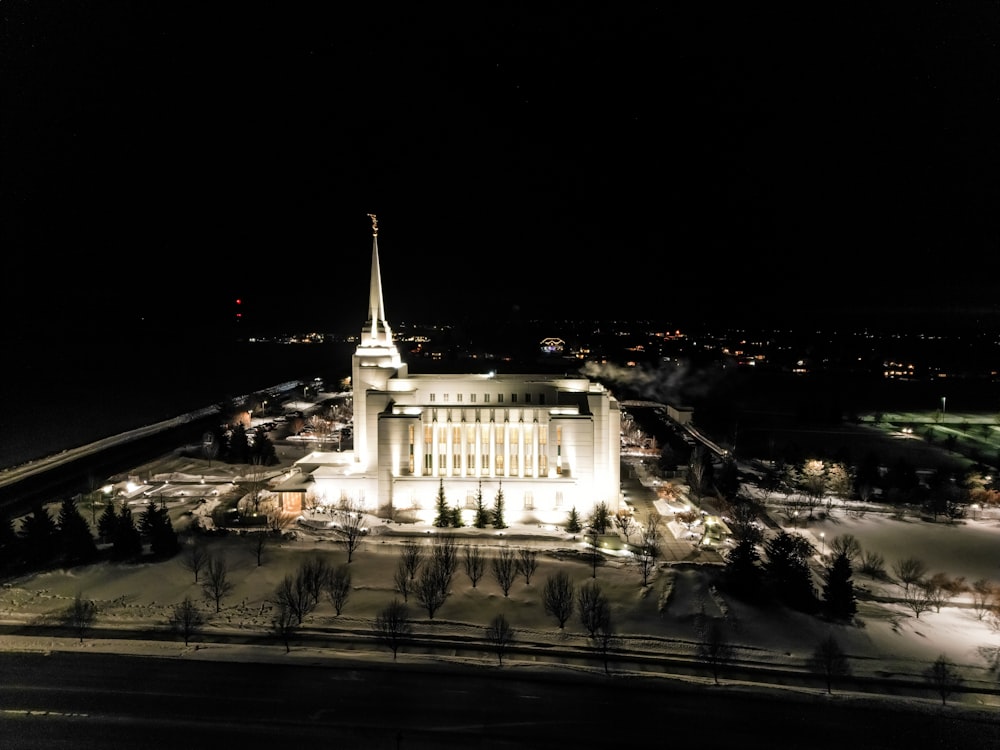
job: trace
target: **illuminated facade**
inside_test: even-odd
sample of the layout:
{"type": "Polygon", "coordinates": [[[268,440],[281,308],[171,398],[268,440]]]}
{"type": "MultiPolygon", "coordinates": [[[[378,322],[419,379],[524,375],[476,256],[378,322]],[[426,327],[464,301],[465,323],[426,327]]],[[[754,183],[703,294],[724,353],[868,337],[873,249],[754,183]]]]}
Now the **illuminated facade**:
{"type": "MultiPolygon", "coordinates": [[[[584,519],[602,501],[614,512],[619,506],[620,478],[620,412],[617,400],[601,385],[581,376],[466,374],[410,375],[400,356],[385,318],[377,240],[377,223],[373,215],[373,240],[368,315],[352,363],[354,450],[341,453],[314,453],[299,461],[300,477],[278,491],[310,492],[322,503],[334,504],[347,500],[361,504],[367,511],[390,519],[401,511],[415,511],[418,517],[433,517],[441,486],[450,507],[462,509],[465,523],[470,524],[480,495],[485,508],[492,508],[499,490],[503,491],[505,519],[509,522],[565,523],[572,508],[584,519]]],[[[292,510],[295,498],[285,497],[283,505],[292,510]]]]}

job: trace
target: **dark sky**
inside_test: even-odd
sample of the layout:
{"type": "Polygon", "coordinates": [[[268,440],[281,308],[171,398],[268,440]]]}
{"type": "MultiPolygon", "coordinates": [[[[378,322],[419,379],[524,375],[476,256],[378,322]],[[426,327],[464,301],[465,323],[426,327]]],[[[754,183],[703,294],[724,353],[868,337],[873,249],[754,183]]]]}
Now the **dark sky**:
{"type": "Polygon", "coordinates": [[[213,323],[229,318],[241,296],[248,320],[266,326],[352,331],[364,316],[371,243],[368,212],[378,213],[384,288],[389,320],[530,316],[745,320],[766,317],[794,324],[813,312],[994,308],[1000,244],[1000,7],[999,3],[703,4],[618,3],[545,10],[521,4],[477,4],[447,12],[419,4],[212,4],[96,2],[1,3],[0,228],[3,249],[5,321],[11,331],[32,322],[126,327],[136,320],[213,323]]]}

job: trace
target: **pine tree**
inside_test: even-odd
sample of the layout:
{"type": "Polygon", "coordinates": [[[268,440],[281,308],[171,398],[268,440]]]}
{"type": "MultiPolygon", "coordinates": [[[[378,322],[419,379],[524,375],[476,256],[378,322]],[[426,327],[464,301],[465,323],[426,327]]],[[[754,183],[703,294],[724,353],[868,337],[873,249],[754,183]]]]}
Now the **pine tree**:
{"type": "Polygon", "coordinates": [[[490,514],[484,503],[482,489],[482,484],[480,480],[478,487],[476,499],[476,508],[474,524],[475,528],[486,528],[490,522],[490,514]]]}
{"type": "Polygon", "coordinates": [[[58,527],[46,508],[39,503],[35,503],[31,513],[22,520],[20,534],[26,559],[31,565],[41,565],[52,561],[58,553],[60,548],[60,540],[58,527]]]}
{"type": "Polygon", "coordinates": [[[735,596],[751,601],[758,598],[761,594],[762,574],[759,565],[760,556],[753,540],[749,538],[739,540],[726,556],[726,561],[723,574],[726,590],[735,596]]]}
{"type": "Polygon", "coordinates": [[[764,543],[766,559],[763,565],[767,580],[775,594],[788,605],[801,611],[811,613],[816,610],[818,602],[812,580],[812,574],[808,564],[808,558],[815,553],[814,547],[801,535],[782,531],[764,543]]]}
{"type": "Polygon", "coordinates": [[[569,517],[566,529],[569,533],[575,534],[581,532],[582,527],[577,509],[574,506],[569,513],[569,517]]]}
{"type": "Polygon", "coordinates": [[[72,565],[91,562],[97,557],[97,548],[89,525],[78,509],[74,498],[65,498],[61,506],[58,522],[63,560],[68,565],[72,565]]]}
{"type": "Polygon", "coordinates": [[[823,599],[825,612],[831,619],[850,620],[857,612],[857,605],[854,593],[852,577],[852,568],[848,554],[843,551],[834,558],[830,567],[824,573],[823,599]]]}
{"type": "Polygon", "coordinates": [[[439,484],[439,488],[436,501],[436,514],[433,525],[440,528],[447,527],[451,524],[451,511],[448,506],[443,485],[443,478],[439,484]]]}
{"type": "Polygon", "coordinates": [[[463,523],[461,508],[457,506],[450,509],[450,525],[455,528],[460,528],[464,526],[464,521],[463,523]]]}
{"type": "Polygon", "coordinates": [[[173,556],[179,549],[178,539],[167,510],[150,501],[139,518],[139,531],[142,538],[150,544],[151,551],[154,556],[163,558],[173,556]]]}
{"type": "Polygon", "coordinates": [[[595,529],[600,534],[604,534],[611,525],[611,517],[609,509],[605,502],[600,502],[595,507],[594,512],[590,520],[589,525],[595,529]]]}
{"type": "Polygon", "coordinates": [[[492,511],[492,524],[495,529],[503,529],[507,528],[504,517],[504,497],[501,482],[494,500],[494,505],[492,511]]]}
{"type": "Polygon", "coordinates": [[[140,533],[136,527],[131,510],[123,503],[118,514],[112,539],[112,546],[111,559],[116,561],[129,560],[140,556],[142,552],[142,539],[140,533]]]}
{"type": "Polygon", "coordinates": [[[100,539],[105,542],[109,542],[113,540],[118,521],[118,516],[113,503],[108,502],[98,521],[98,534],[100,539]]]}

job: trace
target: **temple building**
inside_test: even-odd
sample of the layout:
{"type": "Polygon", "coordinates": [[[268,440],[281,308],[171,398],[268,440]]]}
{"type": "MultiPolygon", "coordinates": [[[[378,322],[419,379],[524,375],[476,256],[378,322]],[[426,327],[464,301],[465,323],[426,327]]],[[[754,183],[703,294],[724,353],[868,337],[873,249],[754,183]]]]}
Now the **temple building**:
{"type": "Polygon", "coordinates": [[[296,472],[277,488],[284,510],[301,510],[308,494],[314,503],[336,505],[348,502],[382,518],[393,518],[402,513],[429,521],[435,514],[442,489],[450,507],[462,509],[463,521],[469,525],[479,501],[490,509],[501,491],[506,522],[565,524],[573,508],[584,520],[601,501],[614,513],[620,502],[620,414],[618,401],[605,387],[583,376],[536,374],[410,374],[397,349],[385,314],[379,258],[377,218],[372,216],[373,240],[367,316],[352,363],[353,419],[353,451],[312,453],[296,463],[296,472]]]}

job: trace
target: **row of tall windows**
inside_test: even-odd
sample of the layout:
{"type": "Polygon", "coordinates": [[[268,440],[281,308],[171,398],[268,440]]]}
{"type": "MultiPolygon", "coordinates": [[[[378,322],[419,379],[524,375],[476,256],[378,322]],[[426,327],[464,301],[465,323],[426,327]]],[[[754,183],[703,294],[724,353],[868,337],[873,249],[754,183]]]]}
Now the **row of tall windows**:
{"type": "MultiPolygon", "coordinates": [[[[431,422],[423,425],[422,450],[418,451],[415,425],[410,425],[408,439],[408,470],[413,475],[419,463],[423,476],[479,476],[544,477],[549,476],[549,426],[535,422],[501,423],[480,423],[460,425],[431,422]]],[[[562,475],[562,428],[556,426],[556,475],[562,475]]]]}

